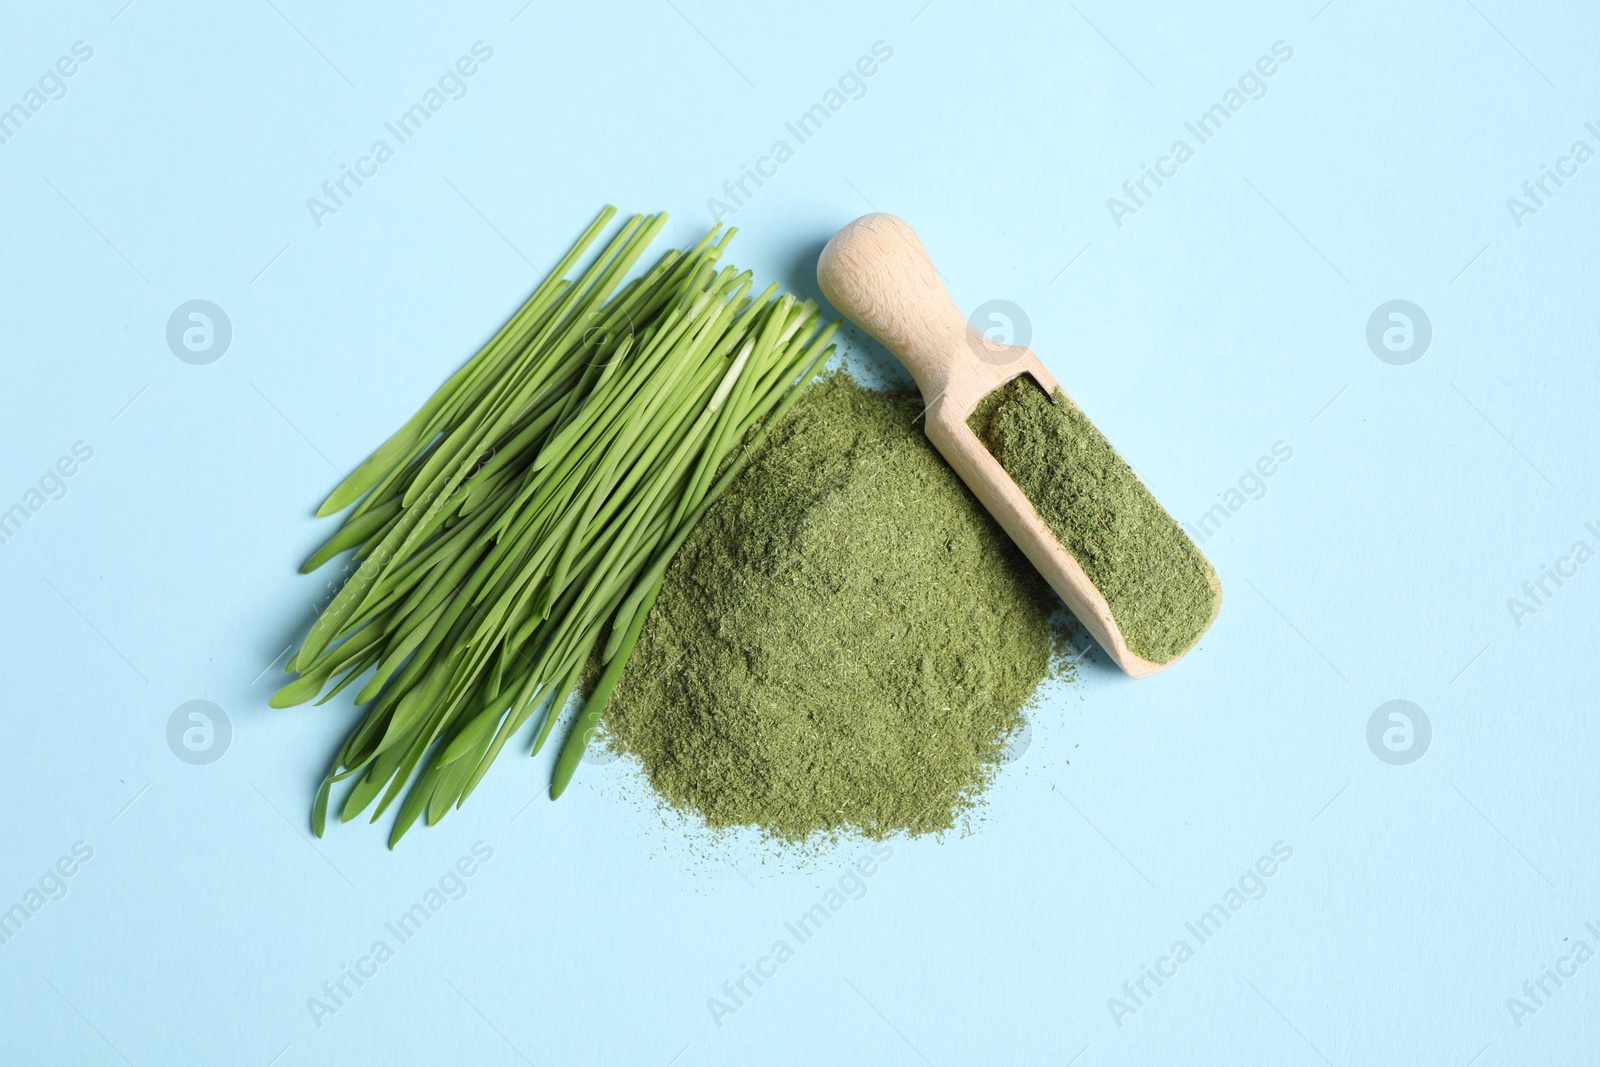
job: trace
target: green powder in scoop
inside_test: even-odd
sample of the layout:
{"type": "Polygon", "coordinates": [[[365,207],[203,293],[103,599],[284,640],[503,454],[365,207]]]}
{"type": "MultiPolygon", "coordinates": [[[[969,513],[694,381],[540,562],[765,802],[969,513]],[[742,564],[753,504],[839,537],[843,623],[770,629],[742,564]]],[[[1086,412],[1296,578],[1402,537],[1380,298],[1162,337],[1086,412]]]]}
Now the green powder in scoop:
{"type": "Polygon", "coordinates": [[[698,524],[667,572],[665,584],[606,712],[610,745],[638,758],[658,793],[675,807],[699,813],[713,827],[752,825],[786,841],[839,830],[877,837],[947,830],[987,785],[1041,680],[1066,671],[1059,601],[926,439],[918,419],[924,404],[914,391],[870,391],[837,373],[811,387],[728,491],[698,524]]]}
{"type": "Polygon", "coordinates": [[[1129,649],[1150,662],[1165,664],[1183,653],[1199,638],[1215,614],[1218,597],[1209,580],[1210,568],[1199,550],[1082,412],[1059,389],[1051,398],[1026,374],[995,391],[981,402],[967,422],[1104,596],[1129,649]]]}

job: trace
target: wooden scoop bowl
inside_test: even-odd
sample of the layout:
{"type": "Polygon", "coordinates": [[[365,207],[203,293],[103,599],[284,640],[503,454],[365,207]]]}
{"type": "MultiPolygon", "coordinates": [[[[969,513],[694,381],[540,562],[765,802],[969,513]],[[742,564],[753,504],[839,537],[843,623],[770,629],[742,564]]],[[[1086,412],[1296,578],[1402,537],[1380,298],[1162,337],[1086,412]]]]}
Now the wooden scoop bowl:
{"type": "MultiPolygon", "coordinates": [[[[1038,514],[1036,509],[966,423],[982,398],[1016,377],[1027,373],[1050,395],[1060,386],[1028,348],[995,344],[976,330],[954,305],[919,239],[903,220],[881,212],[858,218],[839,231],[821,252],[817,273],[821,289],[836,309],[888,348],[910,371],[926,401],[925,428],[930,440],[1102,647],[1131,678],[1143,678],[1172,665],[1151,662],[1130,651],[1104,597],[1038,514]]],[[[1213,571],[1208,576],[1220,606],[1220,587],[1213,571]]]]}

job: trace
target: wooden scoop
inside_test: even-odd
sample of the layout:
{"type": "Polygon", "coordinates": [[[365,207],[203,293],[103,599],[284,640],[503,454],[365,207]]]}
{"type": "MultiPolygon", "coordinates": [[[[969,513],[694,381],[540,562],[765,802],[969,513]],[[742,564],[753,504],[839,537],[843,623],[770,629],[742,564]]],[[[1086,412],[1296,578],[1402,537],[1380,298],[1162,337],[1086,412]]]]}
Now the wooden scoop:
{"type": "MultiPolygon", "coordinates": [[[[1038,514],[1033,506],[966,422],[984,396],[1020,375],[1028,374],[1051,396],[1060,386],[1028,348],[995,344],[976,330],[954,305],[917,236],[904,221],[889,214],[865,215],[841,229],[824,248],[818,264],[819,285],[834,307],[888,348],[911,372],[926,402],[925,430],[931,441],[1103,648],[1130,677],[1143,678],[1172,665],[1151,662],[1130,651],[1104,597],[1038,514]]],[[[1220,606],[1220,587],[1213,571],[1208,576],[1220,606]]]]}

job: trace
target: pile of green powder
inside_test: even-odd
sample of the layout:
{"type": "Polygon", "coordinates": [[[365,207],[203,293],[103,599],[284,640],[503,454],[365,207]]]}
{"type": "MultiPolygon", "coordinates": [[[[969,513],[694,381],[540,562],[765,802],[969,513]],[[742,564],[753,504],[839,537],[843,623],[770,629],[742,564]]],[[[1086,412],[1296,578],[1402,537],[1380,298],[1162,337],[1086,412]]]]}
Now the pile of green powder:
{"type": "Polygon", "coordinates": [[[928,442],[918,420],[924,404],[914,391],[868,391],[838,372],[812,386],[691,535],[669,568],[662,591],[606,711],[610,745],[639,759],[655,789],[673,807],[699,813],[711,827],[753,826],[788,842],[840,830],[880,838],[903,830],[915,834],[947,830],[985,788],[1040,681],[1064,668],[1065,632],[1051,620],[1060,605],[1048,587],[928,442]]]}
{"type": "Polygon", "coordinates": [[[1209,566],[1195,545],[1081,411],[1059,389],[1051,398],[1025,374],[987,396],[967,422],[1034,506],[1041,517],[1105,597],[1129,649],[1150,662],[1166,663],[1180,655],[1199,638],[1215,614],[1218,595],[1209,582],[1209,566]]]}

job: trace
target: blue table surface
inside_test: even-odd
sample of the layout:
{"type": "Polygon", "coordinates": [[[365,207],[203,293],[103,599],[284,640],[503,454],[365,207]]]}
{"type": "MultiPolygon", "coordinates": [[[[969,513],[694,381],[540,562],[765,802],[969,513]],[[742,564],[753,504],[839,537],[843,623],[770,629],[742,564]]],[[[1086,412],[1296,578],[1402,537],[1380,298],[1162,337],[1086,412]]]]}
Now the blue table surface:
{"type": "MultiPolygon", "coordinates": [[[[0,340],[6,380],[0,430],[0,748],[0,1061],[9,1064],[1078,1064],[1594,1063],[1600,1010],[1595,693],[1600,521],[1594,246],[1600,234],[1600,15],[1593,5],[1345,0],[1209,5],[824,1],[784,10],[698,1],[319,5],[300,0],[75,0],[7,9],[0,39],[0,340]],[[1213,560],[1227,594],[1218,622],[1184,663],[1133,683],[1091,650],[1077,685],[1050,690],[969,830],[942,838],[782,851],[664,814],[630,762],[586,764],[562,803],[544,800],[550,760],[503,757],[464,810],[386,850],[383,831],[359,822],[311,839],[306,814],[325,762],[357,714],[345,697],[321,708],[268,709],[283,653],[330,591],[295,568],[330,529],[314,505],[493,331],[604,203],[672,214],[664,240],[690,243],[718,215],[740,227],[730,261],[809,296],[822,242],[855,215],[889,210],[918,229],[959,306],[1002,341],[1024,337],[1213,560]]],[[[880,369],[887,356],[857,335],[851,356],[880,369]]]]}

